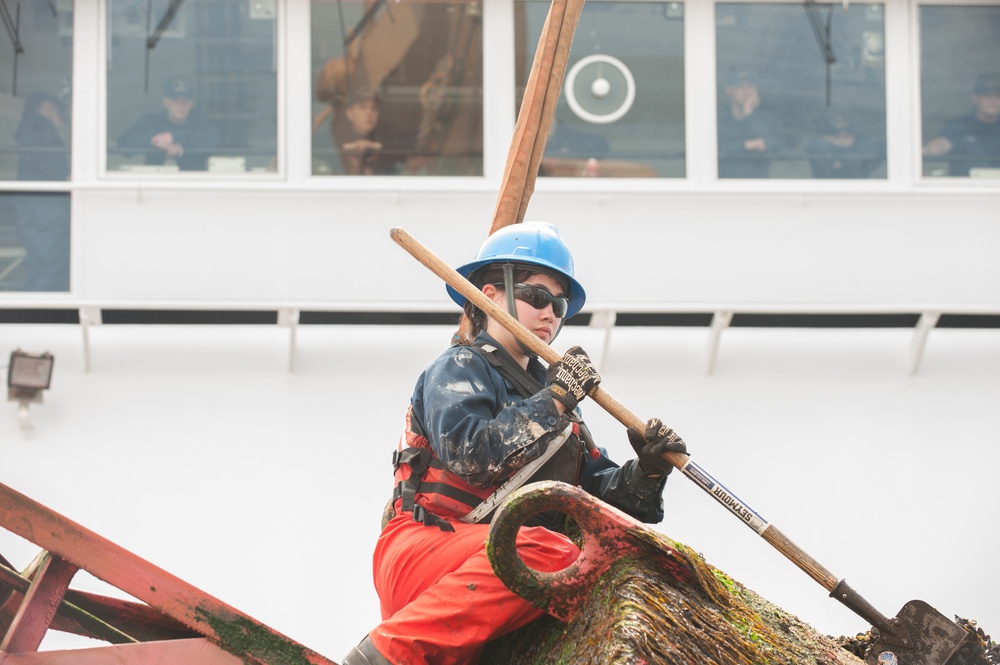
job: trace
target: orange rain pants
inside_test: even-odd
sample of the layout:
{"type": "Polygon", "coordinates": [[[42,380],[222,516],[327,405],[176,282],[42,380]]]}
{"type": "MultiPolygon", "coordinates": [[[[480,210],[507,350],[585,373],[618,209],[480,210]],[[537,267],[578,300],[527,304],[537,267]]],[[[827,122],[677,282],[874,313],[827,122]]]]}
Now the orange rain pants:
{"type": "MultiPolygon", "coordinates": [[[[477,663],[486,642],[516,629],[541,616],[542,612],[507,588],[495,575],[487,557],[485,546],[489,525],[452,522],[454,533],[413,521],[409,512],[394,516],[380,535],[374,555],[374,582],[379,597],[383,621],[368,635],[377,650],[395,665],[473,665],[477,663]]],[[[567,537],[541,527],[521,527],[516,542],[518,552],[528,566],[543,572],[553,572],[564,569],[578,558],[579,550],[567,537]]]]}

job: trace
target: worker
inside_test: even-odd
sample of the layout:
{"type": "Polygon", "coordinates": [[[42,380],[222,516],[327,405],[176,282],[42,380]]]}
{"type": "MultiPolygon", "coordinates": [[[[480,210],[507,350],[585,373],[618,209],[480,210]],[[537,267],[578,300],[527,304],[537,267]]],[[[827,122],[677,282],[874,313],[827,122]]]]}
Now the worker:
{"type": "MultiPolygon", "coordinates": [[[[658,419],[648,421],[643,432],[631,428],[627,434],[638,456],[619,466],[594,446],[577,406],[602,380],[585,351],[575,345],[548,368],[497,321],[448,286],[448,292],[472,323],[474,344],[456,344],[439,356],[418,378],[405,419],[405,429],[393,458],[396,490],[373,556],[374,583],[379,597],[382,620],[345,658],[344,665],[454,665],[477,662],[485,644],[540,617],[544,613],[508,589],[493,572],[485,549],[495,490],[510,479],[513,485],[550,479],[572,483],[644,522],[655,523],[663,519],[662,492],[672,465],[662,457],[667,452],[687,454],[684,441],[658,419]]],[[[587,296],[574,276],[573,259],[556,228],[549,224],[528,222],[504,227],[486,239],[475,260],[457,269],[487,297],[506,310],[545,343],[552,344],[566,320],[581,311],[587,296]]],[[[543,513],[528,520],[518,533],[516,547],[527,566],[552,573],[568,566],[578,557],[579,548],[560,531],[565,515],[543,513]]]]}

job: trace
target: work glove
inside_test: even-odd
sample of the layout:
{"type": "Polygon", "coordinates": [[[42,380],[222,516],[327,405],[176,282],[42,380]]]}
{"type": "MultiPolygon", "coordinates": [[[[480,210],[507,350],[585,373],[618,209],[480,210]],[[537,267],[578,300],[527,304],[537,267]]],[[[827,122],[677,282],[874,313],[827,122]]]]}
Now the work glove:
{"type": "Polygon", "coordinates": [[[687,455],[686,444],[673,429],[665,425],[659,418],[652,418],[647,422],[645,431],[641,432],[635,428],[628,428],[627,434],[632,447],[637,453],[638,464],[645,478],[660,478],[666,476],[673,470],[674,466],[661,456],[665,453],[677,453],[687,455]]]}
{"type": "Polygon", "coordinates": [[[562,359],[550,365],[547,371],[548,389],[554,398],[561,402],[571,412],[584,397],[593,393],[601,382],[601,377],[594,367],[586,352],[578,346],[574,346],[567,350],[562,359]]]}

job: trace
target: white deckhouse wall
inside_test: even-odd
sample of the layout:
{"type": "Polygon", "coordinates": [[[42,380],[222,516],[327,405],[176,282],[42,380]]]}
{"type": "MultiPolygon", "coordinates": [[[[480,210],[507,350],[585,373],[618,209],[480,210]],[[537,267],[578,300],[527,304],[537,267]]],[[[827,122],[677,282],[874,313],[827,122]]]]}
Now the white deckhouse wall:
{"type": "MultiPolygon", "coordinates": [[[[43,404],[31,406],[32,435],[22,432],[12,403],[0,412],[0,479],[335,660],[379,620],[369,561],[390,484],[389,460],[413,381],[451,336],[448,325],[304,325],[304,312],[373,314],[456,313],[439,280],[392,243],[388,230],[400,225],[453,266],[471,259],[488,229],[514,122],[513,9],[510,0],[485,0],[485,175],[481,178],[316,178],[309,171],[310,67],[308,1],[278,1],[279,156],[277,173],[191,177],[105,173],[104,168],[104,1],[75,3],[73,179],[65,183],[0,183],[0,189],[72,192],[72,285],[69,294],[0,293],[0,354],[18,347],[56,354],[55,378],[43,404]],[[119,310],[166,312],[271,312],[274,325],[109,324],[119,310]],[[70,326],[42,323],[51,311],[69,313],[70,326]]],[[[997,545],[995,471],[1000,463],[1000,260],[1000,180],[926,179],[919,175],[919,70],[914,0],[885,3],[888,179],[864,181],[720,181],[715,178],[714,4],[689,0],[685,11],[688,177],[674,180],[540,179],[527,218],[556,223],[573,249],[588,296],[589,326],[567,326],[556,346],[581,343],[599,358],[607,389],[638,414],[667,419],[685,438],[699,462],[887,614],[916,597],[1000,632],[1000,583],[991,572],[997,545]],[[852,316],[855,323],[898,314],[906,323],[888,327],[741,327],[740,315],[852,316]],[[695,325],[619,326],[627,315],[697,314],[695,325]],[[949,317],[986,327],[935,327],[949,317]]],[[[704,553],[709,561],[827,633],[853,634],[866,626],[679,476],[668,484],[666,533],[704,553]]],[[[616,460],[630,455],[621,427],[588,404],[588,419],[616,460]]],[[[22,567],[34,554],[32,548],[2,532],[0,552],[22,567]]]]}

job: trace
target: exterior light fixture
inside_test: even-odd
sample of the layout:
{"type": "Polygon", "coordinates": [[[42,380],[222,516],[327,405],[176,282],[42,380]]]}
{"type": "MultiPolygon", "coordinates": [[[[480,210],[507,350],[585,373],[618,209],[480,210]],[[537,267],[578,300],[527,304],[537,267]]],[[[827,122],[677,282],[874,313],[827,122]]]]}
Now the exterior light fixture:
{"type": "Polygon", "coordinates": [[[42,393],[50,387],[52,373],[54,362],[54,356],[47,352],[39,354],[27,352],[17,348],[11,354],[8,369],[7,383],[8,389],[8,401],[15,401],[19,403],[18,417],[22,428],[27,431],[31,429],[31,425],[28,415],[28,407],[30,403],[42,403],[42,393]]]}

